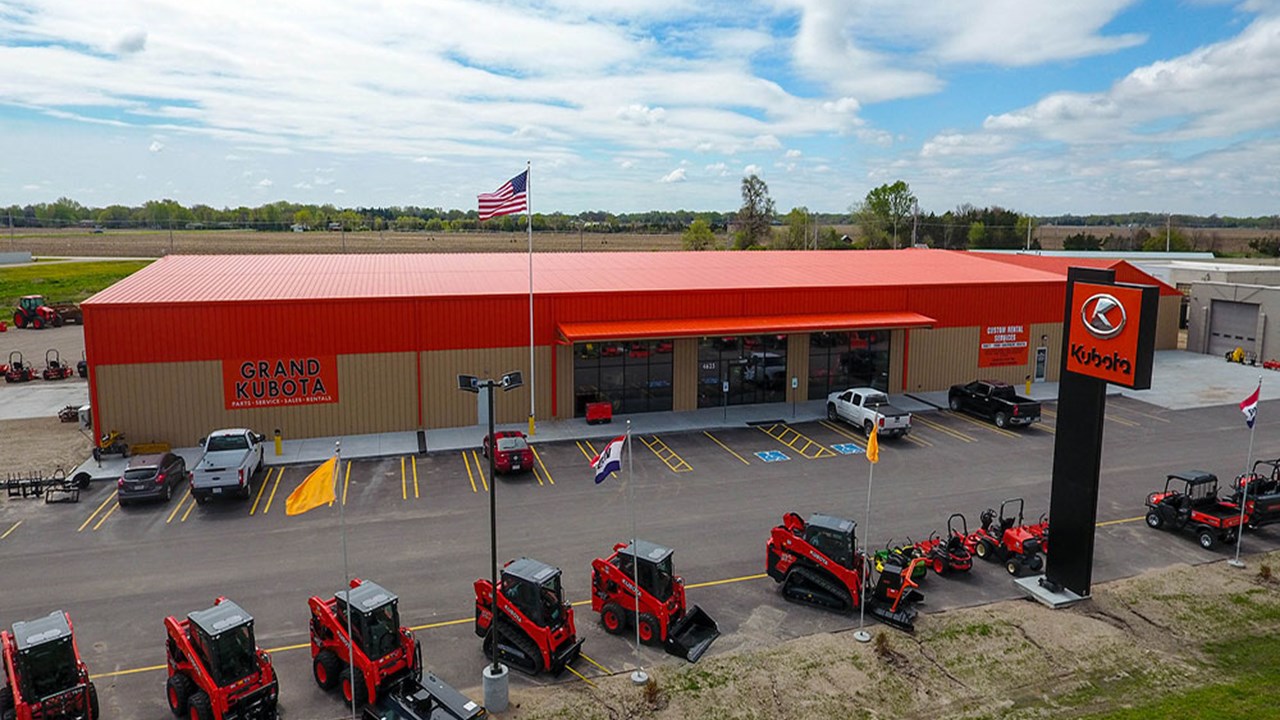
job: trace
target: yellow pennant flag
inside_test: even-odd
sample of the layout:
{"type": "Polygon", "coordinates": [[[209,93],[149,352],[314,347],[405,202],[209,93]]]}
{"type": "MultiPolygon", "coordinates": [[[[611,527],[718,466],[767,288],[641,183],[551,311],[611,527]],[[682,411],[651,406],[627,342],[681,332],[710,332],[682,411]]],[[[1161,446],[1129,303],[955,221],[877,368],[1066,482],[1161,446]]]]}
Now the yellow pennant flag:
{"type": "Polygon", "coordinates": [[[336,500],[334,484],[337,460],[337,456],[334,456],[315,469],[288,497],[286,501],[286,515],[297,515],[323,505],[328,505],[336,500]]]}
{"type": "Polygon", "coordinates": [[[878,427],[873,424],[872,431],[868,439],[866,451],[866,456],[871,463],[878,463],[879,456],[878,437],[878,427]]]}

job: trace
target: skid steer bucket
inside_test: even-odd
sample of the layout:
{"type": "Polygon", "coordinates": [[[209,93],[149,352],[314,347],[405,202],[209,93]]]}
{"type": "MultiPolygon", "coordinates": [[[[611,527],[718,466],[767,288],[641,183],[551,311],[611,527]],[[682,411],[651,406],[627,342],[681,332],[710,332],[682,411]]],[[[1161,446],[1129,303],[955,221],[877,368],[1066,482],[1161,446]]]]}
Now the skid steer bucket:
{"type": "Polygon", "coordinates": [[[691,662],[696,662],[704,654],[711,644],[720,634],[717,623],[697,605],[690,606],[685,614],[670,627],[665,647],[667,652],[691,662]]]}

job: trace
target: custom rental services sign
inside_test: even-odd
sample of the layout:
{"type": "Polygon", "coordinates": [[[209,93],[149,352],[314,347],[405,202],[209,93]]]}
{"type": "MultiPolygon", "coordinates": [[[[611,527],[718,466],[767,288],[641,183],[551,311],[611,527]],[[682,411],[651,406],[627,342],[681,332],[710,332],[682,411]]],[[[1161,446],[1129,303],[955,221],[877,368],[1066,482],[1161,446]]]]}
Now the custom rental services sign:
{"type": "Polygon", "coordinates": [[[1022,324],[984,326],[981,331],[979,353],[979,367],[993,367],[1026,365],[1028,358],[1029,334],[1027,327],[1022,324]]]}
{"type": "Polygon", "coordinates": [[[337,371],[336,356],[306,356],[302,357],[223,361],[224,396],[226,409],[244,409],[338,402],[337,371]]]}

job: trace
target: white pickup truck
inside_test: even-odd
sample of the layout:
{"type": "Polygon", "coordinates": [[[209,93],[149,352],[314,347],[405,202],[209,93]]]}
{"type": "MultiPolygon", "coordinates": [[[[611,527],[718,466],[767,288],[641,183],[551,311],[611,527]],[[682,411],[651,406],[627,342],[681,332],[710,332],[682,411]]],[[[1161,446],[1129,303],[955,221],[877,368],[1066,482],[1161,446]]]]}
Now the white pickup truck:
{"type": "Polygon", "coordinates": [[[828,394],[827,413],[829,420],[842,420],[860,429],[869,436],[873,427],[878,427],[878,436],[885,437],[906,436],[911,430],[911,414],[891,405],[886,394],[873,388],[863,387],[849,389],[828,394]]]}
{"type": "Polygon", "coordinates": [[[214,431],[199,441],[205,452],[192,471],[191,492],[197,502],[204,504],[213,497],[228,497],[233,496],[247,498],[251,495],[253,478],[263,465],[264,460],[263,435],[241,428],[214,431]]]}

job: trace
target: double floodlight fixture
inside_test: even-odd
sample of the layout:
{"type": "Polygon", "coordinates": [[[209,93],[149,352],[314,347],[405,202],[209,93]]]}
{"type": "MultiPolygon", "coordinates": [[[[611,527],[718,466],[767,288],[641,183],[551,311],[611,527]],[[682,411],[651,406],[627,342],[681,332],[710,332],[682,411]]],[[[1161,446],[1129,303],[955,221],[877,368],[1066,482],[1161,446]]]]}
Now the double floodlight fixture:
{"type": "Polygon", "coordinates": [[[498,380],[482,380],[476,376],[463,374],[457,375],[458,389],[474,393],[478,393],[481,387],[492,387],[499,386],[508,391],[521,387],[523,383],[522,373],[518,371],[506,373],[498,380]]]}

